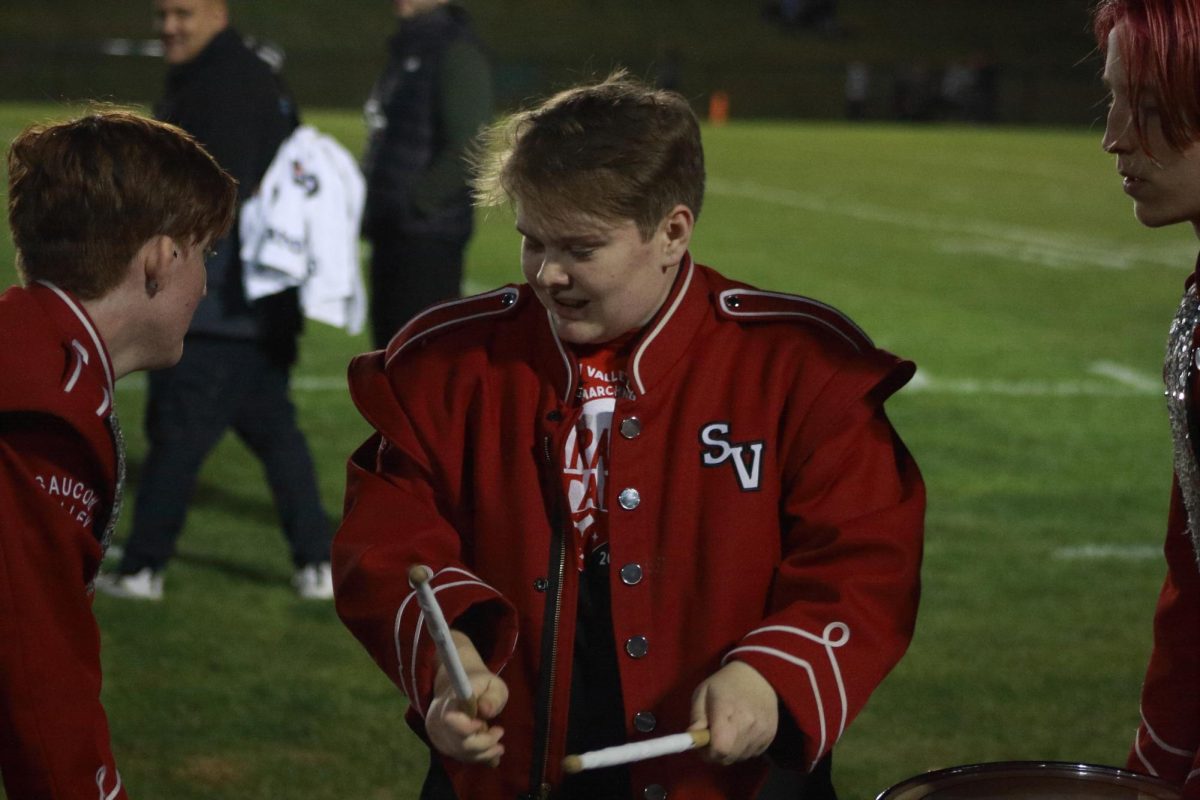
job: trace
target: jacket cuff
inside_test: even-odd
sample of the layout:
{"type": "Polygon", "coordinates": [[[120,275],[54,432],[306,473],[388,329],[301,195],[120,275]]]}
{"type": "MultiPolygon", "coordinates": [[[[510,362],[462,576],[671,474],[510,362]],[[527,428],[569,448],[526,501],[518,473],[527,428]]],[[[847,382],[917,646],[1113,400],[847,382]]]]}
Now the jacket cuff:
{"type": "Polygon", "coordinates": [[[848,720],[848,706],[845,686],[838,659],[838,650],[850,640],[849,626],[841,622],[831,622],[819,634],[791,626],[769,625],[752,631],[724,657],[723,663],[733,660],[743,661],[758,671],[775,689],[783,705],[803,734],[795,740],[802,741],[804,768],[810,771],[832,748],[844,731],[848,720]]]}
{"type": "Polygon", "coordinates": [[[1181,785],[1186,782],[1198,754],[1193,748],[1179,746],[1186,743],[1165,741],[1159,733],[1153,729],[1143,715],[1128,760],[1127,766],[1130,770],[1160,778],[1181,785]]]}
{"type": "MultiPolygon", "coordinates": [[[[429,584],[450,627],[455,628],[460,620],[469,621],[468,633],[489,670],[498,674],[507,663],[515,649],[518,628],[516,609],[496,589],[468,570],[452,565],[436,571],[429,584]]],[[[424,616],[413,588],[403,599],[396,614],[394,632],[400,686],[411,702],[413,710],[423,718],[432,698],[434,680],[439,664],[435,643],[426,628],[424,616]]]]}

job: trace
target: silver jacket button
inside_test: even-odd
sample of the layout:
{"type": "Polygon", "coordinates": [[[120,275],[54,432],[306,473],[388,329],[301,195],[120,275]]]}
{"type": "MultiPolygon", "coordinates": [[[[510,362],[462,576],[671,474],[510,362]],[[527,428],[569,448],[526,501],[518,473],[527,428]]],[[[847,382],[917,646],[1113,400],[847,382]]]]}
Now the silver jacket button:
{"type": "Polygon", "coordinates": [[[636,585],[642,581],[644,574],[642,567],[636,563],[630,563],[623,566],[620,571],[620,578],[625,585],[632,586],[636,585]]]}
{"type": "Polygon", "coordinates": [[[636,509],[640,504],[641,500],[639,491],[631,487],[622,490],[618,497],[619,503],[623,509],[628,510],[636,509]]]}
{"type": "Polygon", "coordinates": [[[655,730],[657,722],[655,715],[651,712],[647,711],[639,711],[634,716],[633,720],[635,729],[642,733],[649,733],[655,730]]]}
{"type": "Polygon", "coordinates": [[[644,636],[639,635],[628,638],[625,642],[625,650],[630,657],[637,659],[644,657],[648,651],[648,639],[644,636]]]}
{"type": "Polygon", "coordinates": [[[642,431],[642,426],[639,418],[635,416],[631,416],[623,419],[620,424],[619,429],[622,436],[627,439],[633,439],[639,437],[642,431]]]}

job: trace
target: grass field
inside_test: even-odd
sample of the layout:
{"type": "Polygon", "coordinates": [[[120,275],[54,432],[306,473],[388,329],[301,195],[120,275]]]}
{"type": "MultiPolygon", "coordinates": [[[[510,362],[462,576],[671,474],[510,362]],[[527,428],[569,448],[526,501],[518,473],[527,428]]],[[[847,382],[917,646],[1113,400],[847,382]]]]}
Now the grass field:
{"type": "MultiPolygon", "coordinates": [[[[1158,380],[1166,331],[1196,247],[1189,228],[1147,233],[1135,223],[1097,131],[744,123],[705,131],[711,185],[693,249],[698,260],[764,287],[813,295],[842,308],[887,348],[918,361],[919,379],[888,404],[892,418],[923,468],[930,489],[923,601],[916,638],[907,657],[880,689],[839,747],[834,773],[842,798],[869,798],[891,783],[926,769],[995,759],[1064,759],[1121,764],[1136,724],[1139,685],[1150,643],[1150,619],[1163,568],[1159,553],[1170,481],[1170,445],[1158,380]]],[[[162,604],[145,605],[100,598],[95,605],[104,634],[105,694],[118,762],[135,798],[415,798],[426,755],[402,721],[404,701],[337,621],[331,607],[297,601],[286,583],[291,570],[259,467],[238,442],[228,438],[207,462],[162,604]]],[[[347,360],[367,342],[313,323],[304,341],[295,397],[318,464],[323,499],[333,514],[340,508],[344,459],[367,432],[340,385],[347,360]]],[[[471,284],[486,287],[517,279],[517,240],[507,213],[484,219],[468,257],[471,284]]],[[[117,392],[134,467],[145,452],[139,428],[145,384],[133,376],[117,392]]],[[[363,133],[355,115],[313,112],[307,118],[358,151],[363,133]]],[[[62,108],[0,106],[0,137],[6,142],[27,122],[63,114],[62,108]]],[[[0,243],[0,278],[13,279],[8,235],[0,243]]]]}

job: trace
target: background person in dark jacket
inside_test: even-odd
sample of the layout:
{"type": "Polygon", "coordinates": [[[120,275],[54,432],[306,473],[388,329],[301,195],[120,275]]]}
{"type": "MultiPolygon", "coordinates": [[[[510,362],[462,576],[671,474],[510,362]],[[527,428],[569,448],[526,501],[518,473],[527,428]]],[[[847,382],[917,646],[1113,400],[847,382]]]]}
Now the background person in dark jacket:
{"type": "MultiPolygon", "coordinates": [[[[263,463],[296,568],[294,583],[302,597],[331,598],[328,520],[320,504],[312,459],[289,396],[289,374],[302,322],[295,289],[249,305],[244,294],[237,228],[218,243],[207,263],[209,293],[198,308],[187,337],[186,355],[176,367],[150,375],[146,428],[150,445],[137,494],[133,529],[116,575],[103,576],[96,586],[111,595],[158,600],[162,593],[162,571],[174,551],[202,462],[228,428],[232,428],[263,463]]],[[[193,134],[238,182],[239,203],[254,193],[280,145],[299,124],[296,108],[277,77],[230,26],[225,0],[154,0],[157,24],[169,68],[165,93],[155,114],[193,134]]]]}
{"type": "Polygon", "coordinates": [[[370,267],[370,312],[374,345],[381,348],[408,319],[431,303],[459,295],[464,251],[472,231],[472,207],[464,156],[474,136],[491,118],[493,103],[490,67],[462,9],[443,0],[393,0],[394,11],[399,20],[398,32],[390,39],[388,61],[365,106],[368,141],[363,167],[369,184],[363,233],[373,246],[370,267]]]}

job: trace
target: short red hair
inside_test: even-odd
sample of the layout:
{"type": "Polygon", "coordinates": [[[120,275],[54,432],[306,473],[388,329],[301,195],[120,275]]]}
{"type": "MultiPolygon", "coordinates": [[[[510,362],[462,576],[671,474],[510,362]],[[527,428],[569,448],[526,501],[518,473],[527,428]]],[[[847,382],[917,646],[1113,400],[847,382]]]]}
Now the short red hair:
{"type": "Polygon", "coordinates": [[[1107,56],[1109,35],[1119,25],[1123,25],[1120,56],[1125,67],[1134,126],[1140,140],[1145,142],[1143,113],[1140,100],[1147,90],[1158,93],[1157,105],[1165,140],[1174,150],[1181,151],[1200,138],[1200,0],[1100,0],[1094,11],[1093,28],[1101,53],[1107,56]]]}
{"type": "Polygon", "coordinates": [[[237,185],[193,137],[178,128],[119,108],[98,108],[81,118],[57,124],[31,126],[16,137],[8,151],[9,194],[8,205],[10,228],[17,251],[17,268],[24,282],[48,280],[88,301],[105,295],[124,278],[130,262],[145,242],[155,235],[168,235],[182,244],[201,243],[223,236],[234,221],[237,185]]]}

